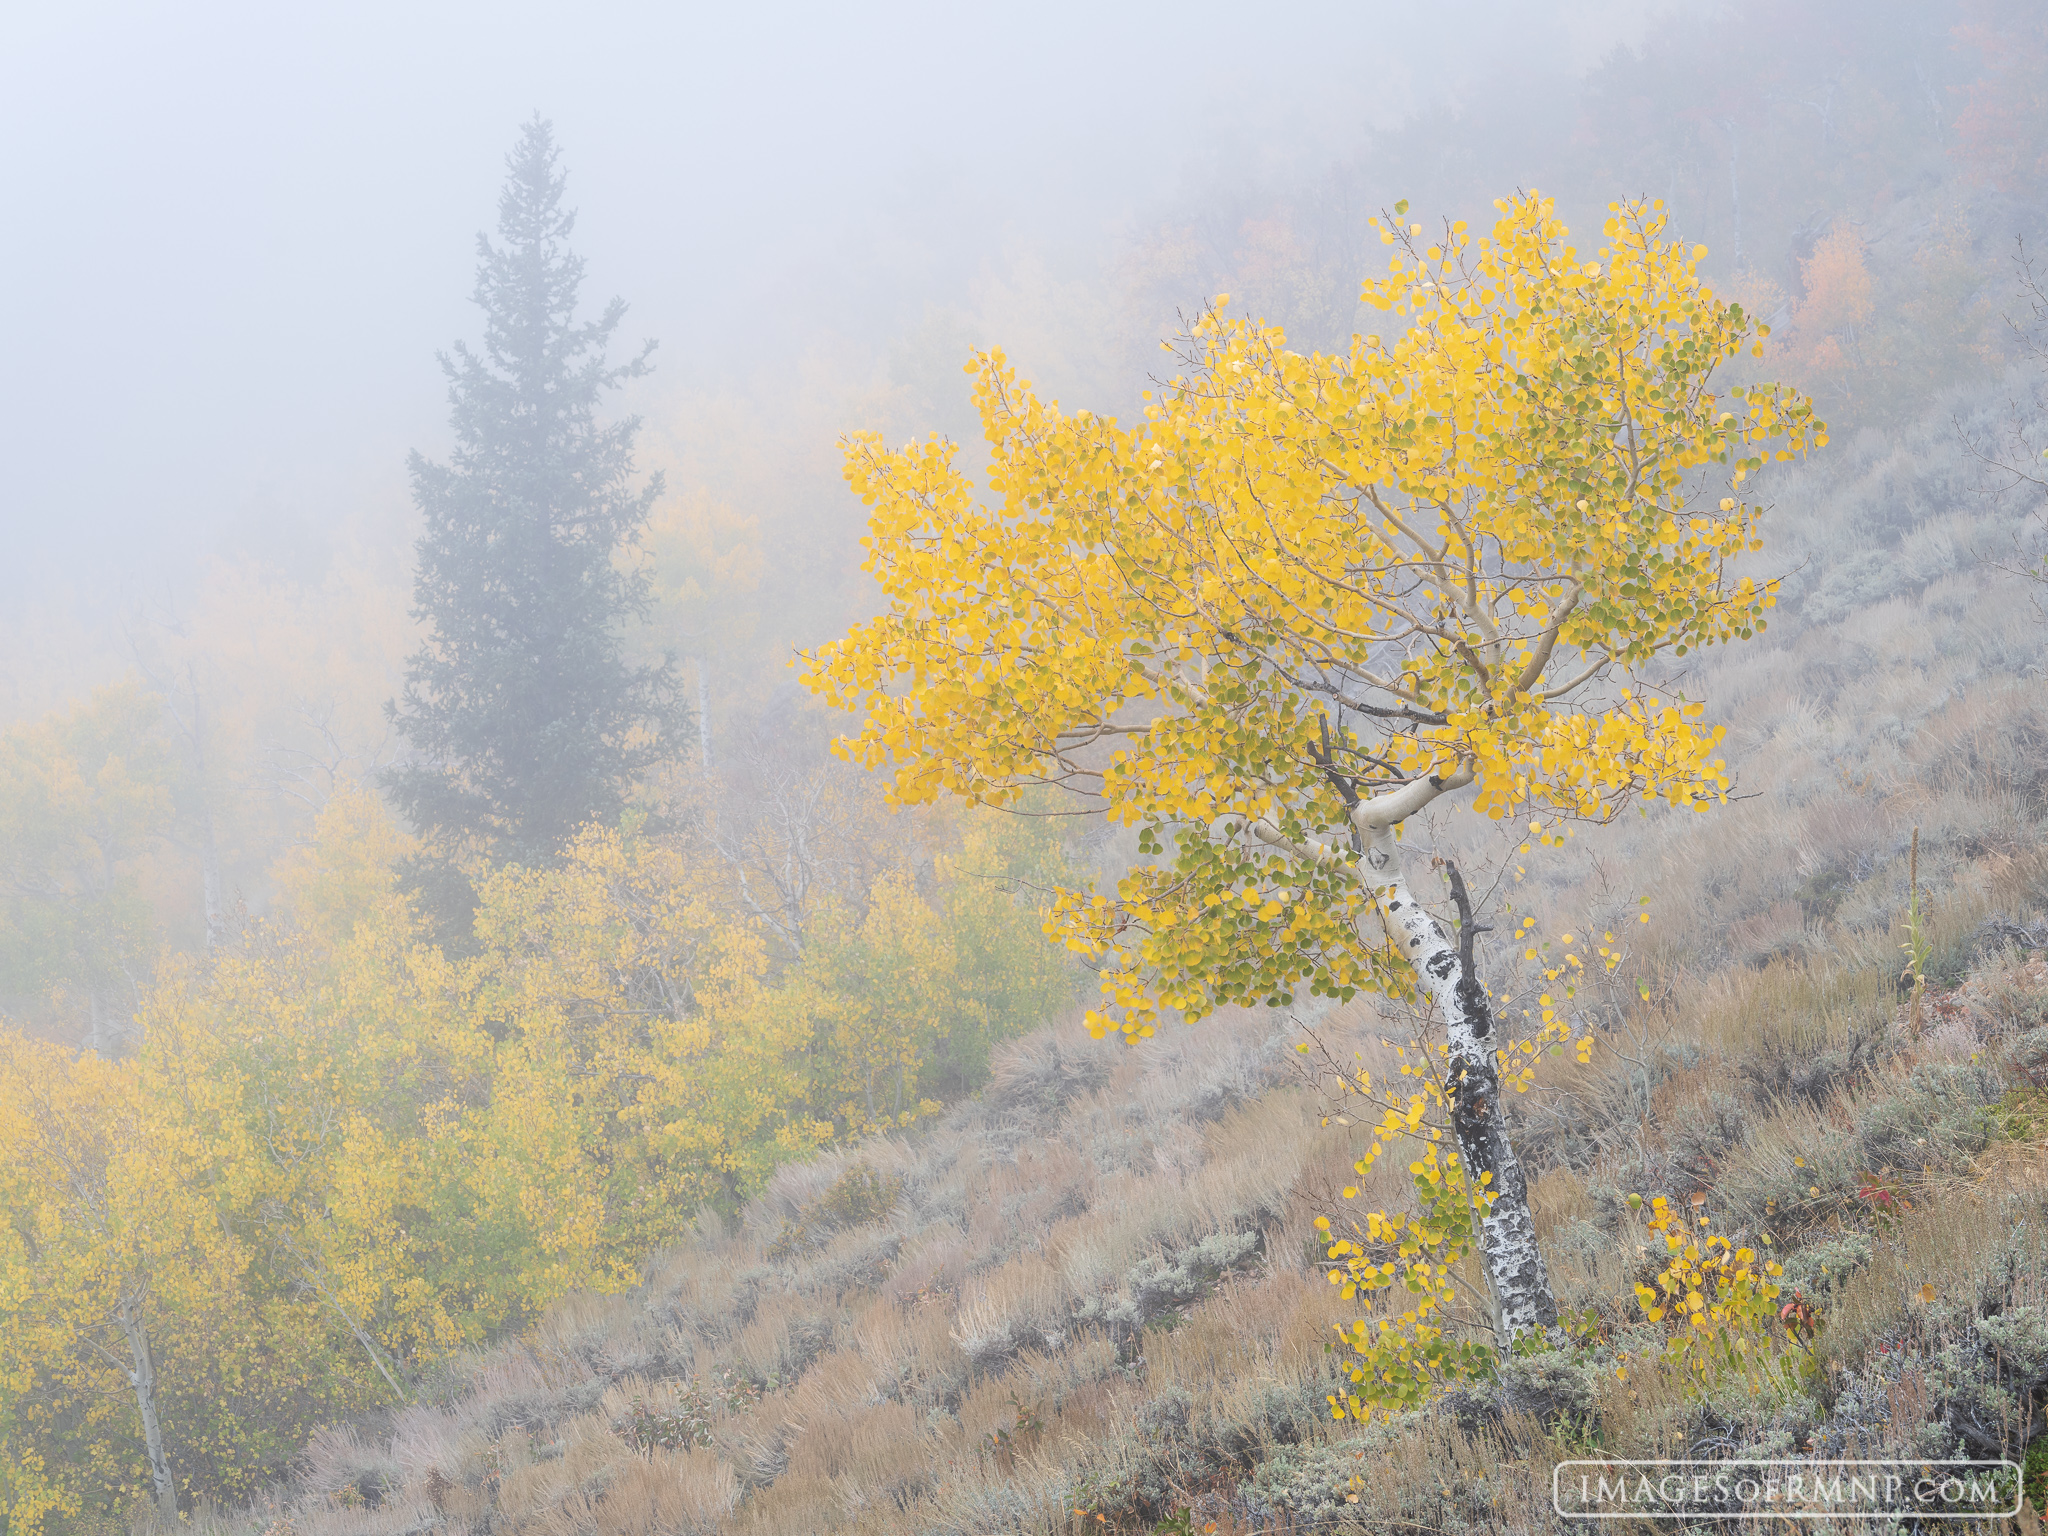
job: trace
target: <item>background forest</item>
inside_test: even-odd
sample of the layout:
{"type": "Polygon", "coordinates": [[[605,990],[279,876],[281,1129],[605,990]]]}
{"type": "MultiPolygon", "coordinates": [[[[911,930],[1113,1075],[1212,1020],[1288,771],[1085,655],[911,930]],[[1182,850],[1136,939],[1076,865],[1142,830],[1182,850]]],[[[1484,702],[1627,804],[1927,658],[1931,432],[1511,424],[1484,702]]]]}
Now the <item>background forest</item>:
{"type": "MultiPolygon", "coordinates": [[[[2048,1296],[2042,1295],[2048,908],[2048,565],[2039,453],[2048,443],[2048,304],[2028,262],[2048,207],[2048,21],[2012,0],[1962,6],[1739,5],[1670,17],[1574,79],[1509,75],[1285,175],[1218,175],[1151,202],[1099,251],[1057,257],[1019,236],[861,342],[817,339],[712,390],[639,375],[631,321],[583,284],[569,208],[598,223],[569,122],[523,130],[478,285],[486,336],[448,357],[455,448],[414,462],[408,507],[367,506],[285,557],[225,544],[182,581],[104,615],[29,595],[0,621],[0,1500],[10,1533],[115,1530],[155,1510],[240,1531],[1018,1529],[1339,1523],[1531,1530],[1574,1435],[1612,1447],[2026,1448],[2048,1410],[2048,1296]],[[1357,1314],[1324,1286],[1316,1234],[1355,1158],[1286,1049],[1307,1025],[1334,1051],[1374,1050],[1385,1022],[1363,1009],[1229,1016],[1137,1047],[1089,1041],[1073,1024],[1087,974],[1041,934],[1043,894],[1127,858],[1126,835],[1092,822],[885,806],[880,781],[831,756],[832,720],[793,682],[790,660],[873,611],[860,510],[839,479],[841,432],[979,441],[961,363],[996,343],[1060,400],[1128,411],[1186,314],[1215,294],[1325,350],[1367,325],[1358,285],[1383,259],[1370,218],[1394,203],[1476,221],[1519,184],[1541,186],[1577,230],[1620,195],[1660,197],[1714,281],[1773,328],[1759,372],[1813,392],[1834,446],[1778,482],[1755,571],[1784,578],[1769,635],[1699,665],[1686,686],[1728,724],[1740,799],[1709,817],[1648,816],[1533,857],[1435,832],[1549,936],[1629,928],[1626,958],[1574,1005],[1606,1049],[1515,1107],[1543,1237],[1596,1342],[1445,1412],[1342,1437],[1326,1419],[1328,1327],[1357,1314]],[[1616,1365],[1646,1350],[1620,1250],[1647,1237],[1625,1194],[1710,1195],[1731,1223],[1775,1217],[1825,1356],[1810,1387],[1765,1410],[1616,1365]],[[546,622],[589,641],[550,690],[588,706],[567,743],[492,702],[536,694],[519,653],[463,628],[517,560],[480,532],[514,518],[522,359],[542,358],[578,486],[578,571],[547,574],[546,622]],[[1903,1022],[1899,943],[1937,983],[1932,1025],[1903,1022]],[[1904,929],[1912,832],[1933,918],[1904,929]],[[547,346],[512,322],[547,314],[547,346]]],[[[1526,990],[1545,964],[1500,947],[1496,984],[1526,990]]]]}

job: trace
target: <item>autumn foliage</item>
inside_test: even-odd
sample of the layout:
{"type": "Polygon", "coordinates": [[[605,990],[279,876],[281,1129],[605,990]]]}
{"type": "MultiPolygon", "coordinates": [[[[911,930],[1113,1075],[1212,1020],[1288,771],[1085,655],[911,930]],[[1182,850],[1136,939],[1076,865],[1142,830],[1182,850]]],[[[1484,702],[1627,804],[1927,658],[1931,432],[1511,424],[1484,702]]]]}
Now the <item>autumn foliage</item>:
{"type": "Polygon", "coordinates": [[[403,1400],[435,1361],[521,1326],[570,1290],[614,1291],[635,1282],[645,1256],[680,1237],[706,1206],[731,1211],[784,1162],[843,1140],[912,1123],[960,1086],[995,1041],[1037,1022],[1068,985],[1013,882],[1051,856],[1026,827],[975,825],[951,842],[954,879],[926,889],[892,869],[857,907],[823,909],[804,960],[776,963],[760,930],[725,904],[717,866],[684,839],[593,827],[554,868],[502,868],[481,879],[477,955],[453,961],[432,945],[397,872],[409,845],[372,795],[352,791],[329,804],[314,840],[279,871],[295,923],[255,925],[226,952],[172,961],[144,998],[138,1052],[121,1060],[0,1036],[0,1287],[13,1321],[0,1337],[0,1489],[15,1530],[126,1507],[152,1490],[132,1385],[131,1335],[162,1364],[158,1404],[175,1497],[245,1498],[293,1456],[311,1427],[356,1409],[403,1400]]]}
{"type": "Polygon", "coordinates": [[[1955,153],[1973,175],[2010,194],[2025,195],[2037,188],[2048,169],[2048,108],[2039,85],[2048,63],[2048,25],[2038,8],[2018,0],[1978,0],[1964,8],[1955,32],[1958,39],[1981,54],[1985,72],[1969,86],[1957,124],[1955,153]]]}
{"type": "Polygon", "coordinates": [[[1698,251],[1668,239],[1655,208],[1616,207],[1594,260],[1571,248],[1548,202],[1534,194],[1507,206],[1489,238],[1452,223],[1433,245],[1412,225],[1385,231],[1401,254],[1363,296],[1389,322],[1339,356],[1300,356],[1276,328],[1205,313],[1187,344],[1188,371],[1134,425],[1042,402],[997,352],[974,359],[975,396],[994,454],[985,504],[938,439],[892,451],[868,436],[849,440],[847,478],[872,510],[871,561],[891,607],[815,657],[811,686],[864,717],[844,749],[864,766],[892,766],[898,799],[1008,803],[1031,784],[1079,790],[1173,861],[1136,867],[1110,892],[1067,890],[1055,910],[1059,933],[1100,967],[1107,1006],[1098,1023],[1149,1034],[1156,1015],[1314,992],[1405,991],[1398,963],[1358,929],[1374,898],[1352,868],[1235,847],[1220,832],[1270,821],[1296,845],[1345,826],[1350,810],[1331,775],[1333,753],[1358,789],[1469,773],[1485,815],[1599,819],[1639,793],[1699,805],[1725,787],[1700,706],[1630,680],[1656,658],[1755,633],[1773,597],[1727,564],[1758,539],[1750,476],[1826,437],[1802,396],[1775,386],[1713,388],[1714,369],[1755,346],[1755,321],[1702,286],[1698,251]],[[1712,467],[1727,493],[1701,503],[1692,479],[1712,467]]]}

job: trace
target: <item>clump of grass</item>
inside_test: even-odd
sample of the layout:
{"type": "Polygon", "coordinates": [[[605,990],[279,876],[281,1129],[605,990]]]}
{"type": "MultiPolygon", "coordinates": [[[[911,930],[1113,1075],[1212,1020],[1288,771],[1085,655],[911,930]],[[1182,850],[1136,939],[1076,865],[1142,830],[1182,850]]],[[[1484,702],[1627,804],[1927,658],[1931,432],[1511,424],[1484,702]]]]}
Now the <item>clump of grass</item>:
{"type": "Polygon", "coordinates": [[[824,1191],[800,1207],[784,1224],[765,1252],[770,1261],[781,1261],[812,1249],[843,1229],[875,1223],[888,1214],[902,1195],[905,1181],[901,1175],[882,1173],[865,1162],[857,1162],[840,1174],[824,1191]]]}

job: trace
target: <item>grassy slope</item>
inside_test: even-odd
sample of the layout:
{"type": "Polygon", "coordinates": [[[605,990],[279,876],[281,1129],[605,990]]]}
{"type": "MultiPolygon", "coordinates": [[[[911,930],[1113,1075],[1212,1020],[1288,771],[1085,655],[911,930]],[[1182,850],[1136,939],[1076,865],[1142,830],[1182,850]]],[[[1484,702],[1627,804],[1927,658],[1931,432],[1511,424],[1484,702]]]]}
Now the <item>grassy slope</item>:
{"type": "MultiPolygon", "coordinates": [[[[1769,1446],[1886,1453],[2021,1445],[2048,1407],[2048,1099],[2023,1085],[2048,1067],[2048,966],[1998,942],[2048,944],[2048,925],[2014,935],[2048,908],[2048,632],[2024,587],[1973,562],[2018,513],[1974,498],[1945,409],[1914,430],[1854,444],[1786,490],[1773,558],[1806,563],[1767,638],[1703,664],[1691,685],[1727,720],[1745,799],[1705,817],[1654,816],[1582,835],[1511,894],[1547,924],[1610,922],[1648,892],[1657,918],[1630,964],[1654,1002],[1606,1009],[1606,1049],[1516,1106],[1561,1302],[1600,1313],[1603,1340],[1592,1352],[1515,1364],[1499,1387],[1359,1436],[1326,1418],[1329,1325],[1350,1313],[1320,1277],[1310,1226],[1348,1179],[1355,1132],[1326,1127],[1294,1070],[1287,1020],[1240,1014],[1131,1049],[1056,1026],[1009,1049],[987,1091],[914,1143],[881,1142],[784,1171],[738,1229],[653,1258],[640,1291],[565,1303],[531,1339],[458,1363],[424,1401],[386,1422],[326,1433],[276,1503],[220,1521],[238,1533],[285,1523],[300,1536],[446,1531],[985,1531],[1090,1525],[1137,1529],[1189,1505],[1228,1532],[1281,1518],[1541,1528],[1550,1461],[1593,1439],[1616,1453],[1769,1446]],[[1614,1379],[1615,1355],[1645,1347],[1628,1286],[1651,1271],[1648,1239],[1620,1196],[1705,1192],[1722,1231],[1777,1230],[1794,1284],[1828,1316],[1810,1389],[1783,1402],[1691,1401],[1654,1368],[1614,1379]],[[1940,989],[1923,1036],[1910,1037],[1896,992],[1906,839],[1921,826],[1940,989]],[[1913,1207],[1888,1216],[1860,1193],[1875,1174],[1913,1207]]],[[[1317,1024],[1340,1051],[1368,1038],[1363,1014],[1317,1024]]],[[[1363,1197],[1399,1198],[1383,1162],[1363,1197]]],[[[1992,386],[1957,411],[1999,409],[2006,391],[1992,386]]]]}

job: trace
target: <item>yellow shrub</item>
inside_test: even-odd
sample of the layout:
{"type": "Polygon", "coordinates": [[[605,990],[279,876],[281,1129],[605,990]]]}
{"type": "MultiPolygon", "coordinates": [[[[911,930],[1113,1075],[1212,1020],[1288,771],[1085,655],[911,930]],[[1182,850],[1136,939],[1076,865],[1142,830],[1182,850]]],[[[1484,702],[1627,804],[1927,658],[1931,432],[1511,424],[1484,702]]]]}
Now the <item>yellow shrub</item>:
{"type": "Polygon", "coordinates": [[[1668,1260],[1651,1285],[1639,1283],[1634,1290],[1649,1322],[1670,1321],[1666,1355],[1684,1364],[1698,1384],[1717,1380],[1724,1370],[1734,1370],[1753,1386],[1794,1385],[1811,1362],[1779,1303],[1782,1266],[1749,1247],[1736,1247],[1720,1234],[1703,1234],[1711,1219],[1707,1216],[1687,1217],[1660,1195],[1652,1200],[1649,1227],[1664,1238],[1668,1260]]]}

